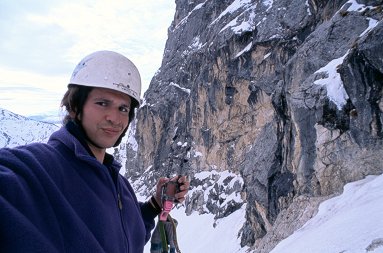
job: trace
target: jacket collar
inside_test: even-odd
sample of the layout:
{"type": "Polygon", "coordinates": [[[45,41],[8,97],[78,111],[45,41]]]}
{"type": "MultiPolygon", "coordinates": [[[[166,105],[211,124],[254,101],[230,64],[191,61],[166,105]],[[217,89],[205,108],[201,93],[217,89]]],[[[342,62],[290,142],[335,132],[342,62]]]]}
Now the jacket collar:
{"type": "MultiPolygon", "coordinates": [[[[88,157],[90,156],[96,159],[94,155],[88,145],[86,141],[84,130],[77,124],[73,121],[69,121],[65,126],[60,129],[52,134],[48,142],[48,144],[52,143],[57,141],[62,143],[70,149],[74,151],[75,155],[80,158],[81,157],[88,157]]],[[[103,163],[105,166],[113,168],[118,171],[121,167],[121,164],[116,161],[112,155],[106,153],[103,163]]]]}

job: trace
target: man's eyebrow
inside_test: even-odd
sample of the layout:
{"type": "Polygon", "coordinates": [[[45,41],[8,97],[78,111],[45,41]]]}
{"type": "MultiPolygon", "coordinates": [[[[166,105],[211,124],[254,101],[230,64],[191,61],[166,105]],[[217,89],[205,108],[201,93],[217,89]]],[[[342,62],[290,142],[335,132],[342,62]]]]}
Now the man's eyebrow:
{"type": "MultiPolygon", "coordinates": [[[[114,100],[103,97],[94,97],[93,100],[95,101],[99,100],[107,102],[114,102],[112,101],[114,100]]],[[[129,107],[130,109],[131,105],[130,103],[121,103],[123,104],[120,104],[120,106],[127,107],[129,107]]]]}
{"type": "Polygon", "coordinates": [[[103,97],[94,97],[93,100],[98,100],[111,101],[110,99],[103,97]]]}

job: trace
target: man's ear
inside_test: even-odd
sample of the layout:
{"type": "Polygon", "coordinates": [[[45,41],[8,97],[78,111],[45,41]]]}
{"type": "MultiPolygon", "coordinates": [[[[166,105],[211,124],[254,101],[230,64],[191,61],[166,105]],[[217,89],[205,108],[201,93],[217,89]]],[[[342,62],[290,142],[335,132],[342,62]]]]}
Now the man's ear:
{"type": "Polygon", "coordinates": [[[69,112],[70,117],[75,120],[79,120],[80,122],[81,118],[81,114],[77,115],[76,111],[75,110],[71,110],[73,111],[69,112]]]}
{"type": "Polygon", "coordinates": [[[76,114],[74,111],[70,111],[72,112],[69,112],[69,116],[73,119],[75,118],[76,114]]]}

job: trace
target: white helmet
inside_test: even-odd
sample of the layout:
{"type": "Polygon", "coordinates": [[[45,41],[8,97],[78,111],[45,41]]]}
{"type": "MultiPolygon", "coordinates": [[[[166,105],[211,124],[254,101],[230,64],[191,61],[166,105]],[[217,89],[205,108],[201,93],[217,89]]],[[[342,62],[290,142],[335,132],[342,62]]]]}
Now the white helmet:
{"type": "Polygon", "coordinates": [[[140,104],[141,86],[141,80],[139,72],[135,65],[126,57],[118,53],[111,51],[97,51],[83,58],[73,71],[69,84],[80,85],[85,86],[106,88],[119,91],[128,95],[136,101],[138,105],[140,104]]]}

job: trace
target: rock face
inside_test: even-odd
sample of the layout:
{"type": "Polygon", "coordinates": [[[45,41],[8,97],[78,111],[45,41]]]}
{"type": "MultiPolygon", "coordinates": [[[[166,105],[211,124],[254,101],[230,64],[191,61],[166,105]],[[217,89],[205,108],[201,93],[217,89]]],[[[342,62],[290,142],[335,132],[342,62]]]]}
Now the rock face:
{"type": "Polygon", "coordinates": [[[210,196],[206,201],[200,191],[192,191],[186,202],[188,212],[212,212],[218,219],[229,215],[247,202],[247,220],[241,231],[241,246],[251,246],[256,252],[269,252],[278,242],[298,228],[314,214],[320,202],[334,194],[338,194],[346,183],[360,179],[370,174],[383,173],[383,43],[382,0],[353,1],[341,0],[256,0],[210,0],[176,0],[176,12],[169,30],[161,68],[153,78],[144,98],[144,104],[137,112],[134,135],[138,148],[128,150],[127,175],[132,180],[142,178],[152,186],[159,175],[185,174],[190,176],[192,189],[198,187],[210,196]],[[240,194],[242,199],[223,205],[224,197],[234,192],[240,194]],[[227,183],[218,181],[223,172],[231,173],[227,183]],[[195,177],[206,171],[214,171],[211,177],[195,177]]]}

